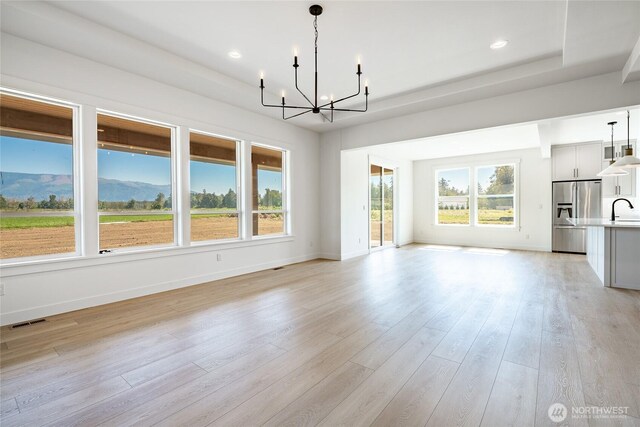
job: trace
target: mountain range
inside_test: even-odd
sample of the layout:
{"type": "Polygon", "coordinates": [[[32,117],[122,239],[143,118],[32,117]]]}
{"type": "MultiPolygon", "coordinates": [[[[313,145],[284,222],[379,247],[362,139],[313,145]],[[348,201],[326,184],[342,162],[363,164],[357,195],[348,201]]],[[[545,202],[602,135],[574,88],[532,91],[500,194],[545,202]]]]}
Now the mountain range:
{"type": "MultiPolygon", "coordinates": [[[[25,200],[30,197],[34,197],[37,201],[49,199],[49,195],[54,194],[59,199],[67,199],[73,197],[72,177],[68,175],[42,174],[35,174],[0,171],[0,194],[7,199],[25,200]]],[[[171,185],[159,185],[142,182],[130,181],[123,181],[114,179],[98,178],[99,200],[111,202],[118,201],[127,201],[133,198],[138,201],[153,201],[161,191],[167,197],[171,194],[171,185]]]]}

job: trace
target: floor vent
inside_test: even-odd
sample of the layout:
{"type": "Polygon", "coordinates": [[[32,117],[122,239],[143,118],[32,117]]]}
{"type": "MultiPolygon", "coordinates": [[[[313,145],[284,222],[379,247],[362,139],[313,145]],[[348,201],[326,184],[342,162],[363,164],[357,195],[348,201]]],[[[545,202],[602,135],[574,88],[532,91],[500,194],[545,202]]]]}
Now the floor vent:
{"type": "Polygon", "coordinates": [[[38,319],[25,322],[17,324],[12,325],[11,328],[13,329],[27,326],[39,323],[45,322],[47,320],[43,318],[40,319],[38,319]]]}
{"type": "Polygon", "coordinates": [[[285,268],[281,266],[279,267],[273,268],[273,270],[281,270],[285,268]]]}

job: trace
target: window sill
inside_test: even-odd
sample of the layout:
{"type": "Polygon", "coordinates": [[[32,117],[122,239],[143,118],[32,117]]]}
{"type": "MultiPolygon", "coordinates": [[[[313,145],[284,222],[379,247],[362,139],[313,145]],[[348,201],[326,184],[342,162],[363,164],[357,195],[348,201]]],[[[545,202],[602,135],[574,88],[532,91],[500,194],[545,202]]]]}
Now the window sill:
{"type": "Polygon", "coordinates": [[[509,226],[501,225],[492,225],[488,224],[484,225],[466,224],[431,224],[431,227],[436,228],[466,228],[480,230],[489,230],[496,231],[498,230],[519,232],[522,228],[518,225],[509,226]]]}
{"type": "Polygon", "coordinates": [[[2,278],[70,269],[81,268],[117,263],[132,262],[171,256],[181,256],[207,252],[211,252],[242,248],[263,245],[285,243],[294,241],[294,235],[280,235],[276,236],[267,236],[246,240],[199,243],[195,243],[190,246],[179,247],[177,246],[149,248],[102,254],[93,256],[77,256],[54,258],[43,260],[33,260],[8,264],[0,264],[2,271],[2,278]]]}

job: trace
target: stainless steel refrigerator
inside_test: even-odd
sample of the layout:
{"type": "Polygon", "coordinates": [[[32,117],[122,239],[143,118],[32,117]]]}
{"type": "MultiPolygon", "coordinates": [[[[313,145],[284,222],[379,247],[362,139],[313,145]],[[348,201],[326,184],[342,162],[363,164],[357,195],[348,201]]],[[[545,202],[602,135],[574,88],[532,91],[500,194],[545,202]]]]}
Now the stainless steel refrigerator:
{"type": "Polygon", "coordinates": [[[552,239],[552,251],[557,252],[586,253],[586,227],[574,225],[570,220],[588,218],[601,218],[601,180],[586,180],[584,181],[563,181],[553,182],[552,189],[553,226],[552,239]]]}

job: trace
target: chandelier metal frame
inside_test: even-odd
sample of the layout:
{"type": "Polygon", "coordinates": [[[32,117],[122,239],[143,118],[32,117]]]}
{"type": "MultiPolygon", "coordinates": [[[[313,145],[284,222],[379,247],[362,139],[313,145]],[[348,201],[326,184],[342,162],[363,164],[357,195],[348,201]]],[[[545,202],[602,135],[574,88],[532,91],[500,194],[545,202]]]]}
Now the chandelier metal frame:
{"type": "Polygon", "coordinates": [[[298,70],[299,66],[297,53],[295,56],[293,65],[294,71],[295,88],[306,100],[310,106],[305,106],[287,105],[285,97],[283,92],[280,105],[276,104],[265,104],[264,99],[264,76],[260,77],[261,102],[264,107],[278,108],[282,108],[282,119],[287,120],[312,112],[315,114],[320,114],[328,121],[333,123],[335,111],[344,112],[366,112],[368,109],[368,101],[369,91],[367,82],[364,87],[365,105],[365,109],[336,108],[335,104],[358,96],[362,91],[361,77],[362,73],[360,63],[357,64],[357,71],[358,89],[356,93],[336,100],[331,99],[328,103],[320,104],[318,101],[318,28],[317,24],[318,16],[322,14],[323,8],[319,5],[312,5],[309,9],[310,14],[314,16],[313,27],[314,25],[315,38],[314,45],[315,49],[314,58],[314,98],[313,102],[299,87],[298,82],[298,70]],[[288,116],[284,113],[287,109],[298,110],[304,110],[288,116]],[[329,117],[322,112],[329,112],[329,117]]]}

